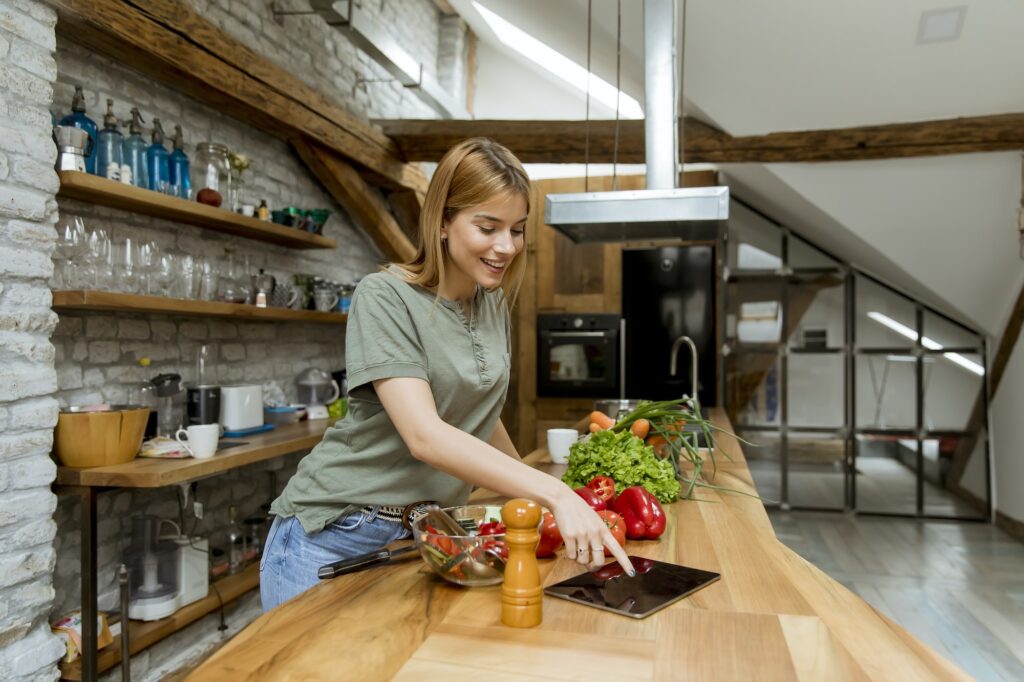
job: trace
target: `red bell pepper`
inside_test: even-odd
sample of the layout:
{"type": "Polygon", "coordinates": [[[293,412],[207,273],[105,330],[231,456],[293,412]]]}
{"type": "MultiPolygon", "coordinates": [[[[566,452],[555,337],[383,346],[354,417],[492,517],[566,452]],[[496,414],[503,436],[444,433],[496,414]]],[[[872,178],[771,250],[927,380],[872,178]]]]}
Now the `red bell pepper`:
{"type": "Polygon", "coordinates": [[[596,511],[602,511],[608,508],[607,502],[603,499],[593,490],[587,487],[582,487],[574,488],[574,492],[584,500],[590,507],[596,511]]]}
{"type": "Polygon", "coordinates": [[[632,486],[622,491],[614,501],[613,509],[622,516],[626,526],[626,534],[629,539],[656,539],[664,532],[666,524],[666,518],[663,510],[656,498],[642,486],[632,486]]]}

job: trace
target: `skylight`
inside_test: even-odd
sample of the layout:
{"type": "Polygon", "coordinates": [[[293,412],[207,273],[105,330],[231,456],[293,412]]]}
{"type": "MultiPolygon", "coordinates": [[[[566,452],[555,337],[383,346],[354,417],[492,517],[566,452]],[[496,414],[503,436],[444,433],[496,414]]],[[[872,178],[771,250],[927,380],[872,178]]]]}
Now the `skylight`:
{"type": "MultiPolygon", "coordinates": [[[[879,312],[872,311],[867,313],[868,317],[906,338],[916,342],[918,338],[917,331],[879,312]]],[[[966,358],[958,353],[948,352],[942,354],[946,359],[966,369],[979,376],[983,376],[986,372],[982,366],[966,358]]],[[[928,337],[923,336],[920,343],[929,350],[941,350],[943,346],[928,337]]]]}
{"type": "Polygon", "coordinates": [[[637,100],[618,90],[612,85],[584,68],[475,1],[472,5],[484,19],[500,40],[507,46],[585,94],[588,89],[588,76],[590,96],[615,111],[617,97],[620,117],[628,119],[643,119],[643,111],[637,100]]]}

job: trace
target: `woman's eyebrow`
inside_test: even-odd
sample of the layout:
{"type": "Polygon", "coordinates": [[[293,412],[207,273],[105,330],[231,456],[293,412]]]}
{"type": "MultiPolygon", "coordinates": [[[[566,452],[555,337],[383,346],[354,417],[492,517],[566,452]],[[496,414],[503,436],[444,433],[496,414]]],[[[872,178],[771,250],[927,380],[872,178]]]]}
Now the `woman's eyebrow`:
{"type": "MultiPolygon", "coordinates": [[[[474,214],[474,218],[481,218],[493,222],[499,223],[504,222],[499,218],[489,214],[478,213],[474,214]]],[[[522,223],[527,221],[528,215],[523,217],[512,224],[517,224],[522,223]]]]}

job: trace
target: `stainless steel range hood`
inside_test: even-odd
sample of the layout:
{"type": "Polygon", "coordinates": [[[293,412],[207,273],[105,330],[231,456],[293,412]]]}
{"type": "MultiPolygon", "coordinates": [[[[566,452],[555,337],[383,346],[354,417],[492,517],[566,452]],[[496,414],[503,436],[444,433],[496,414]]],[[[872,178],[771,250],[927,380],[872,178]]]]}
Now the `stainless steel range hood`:
{"type": "Polygon", "coordinates": [[[674,37],[677,23],[674,0],[644,0],[645,73],[645,150],[647,169],[647,189],[641,190],[547,195],[545,203],[545,222],[577,243],[676,238],[710,240],[717,238],[719,222],[728,219],[729,191],[725,186],[689,188],[678,188],[677,184],[681,165],[677,133],[679,129],[676,102],[682,103],[681,92],[677,95],[675,70],[678,61],[674,37]]]}

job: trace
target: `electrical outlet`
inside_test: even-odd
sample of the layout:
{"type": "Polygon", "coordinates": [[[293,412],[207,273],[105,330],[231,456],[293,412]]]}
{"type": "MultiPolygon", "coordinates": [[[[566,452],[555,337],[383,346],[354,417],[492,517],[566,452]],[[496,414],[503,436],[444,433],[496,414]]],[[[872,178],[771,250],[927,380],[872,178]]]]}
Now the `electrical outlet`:
{"type": "Polygon", "coordinates": [[[193,509],[196,519],[202,520],[204,511],[202,503],[197,500],[193,502],[193,509]]]}

